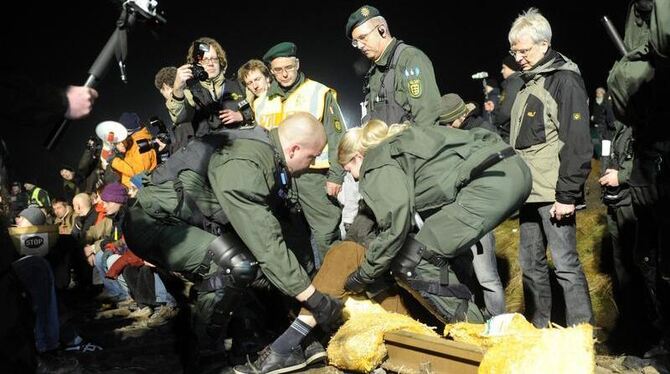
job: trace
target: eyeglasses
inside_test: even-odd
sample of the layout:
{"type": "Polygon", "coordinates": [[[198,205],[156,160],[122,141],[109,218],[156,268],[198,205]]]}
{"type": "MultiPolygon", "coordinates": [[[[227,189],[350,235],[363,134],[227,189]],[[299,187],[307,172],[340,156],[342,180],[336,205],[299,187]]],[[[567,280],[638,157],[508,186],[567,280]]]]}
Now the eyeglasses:
{"type": "Polygon", "coordinates": [[[510,55],[516,58],[517,55],[521,55],[522,57],[526,57],[531,50],[537,45],[535,44],[534,43],[531,47],[524,49],[515,50],[511,49],[508,51],[510,55]]]}
{"type": "Polygon", "coordinates": [[[354,48],[358,48],[359,44],[359,43],[364,42],[366,41],[370,34],[377,30],[381,25],[381,24],[373,28],[372,30],[365,34],[361,35],[357,37],[352,40],[351,44],[354,48]]]}
{"type": "Polygon", "coordinates": [[[272,73],[277,75],[282,73],[283,72],[290,73],[297,69],[295,68],[298,67],[294,64],[283,67],[275,67],[271,68],[271,71],[272,73]]]}
{"type": "Polygon", "coordinates": [[[202,58],[199,62],[202,64],[210,64],[210,63],[214,64],[219,63],[219,61],[218,57],[212,57],[208,58],[202,58]]]}

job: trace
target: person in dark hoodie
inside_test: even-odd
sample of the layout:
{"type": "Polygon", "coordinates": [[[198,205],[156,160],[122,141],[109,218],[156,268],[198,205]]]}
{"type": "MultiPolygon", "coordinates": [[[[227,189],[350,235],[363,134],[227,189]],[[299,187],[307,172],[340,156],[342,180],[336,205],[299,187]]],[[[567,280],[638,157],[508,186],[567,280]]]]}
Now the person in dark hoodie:
{"type": "Polygon", "coordinates": [[[558,281],[564,292],[567,325],[594,322],[587,282],[576,249],[576,229],[575,206],[590,170],[592,151],[589,129],[589,112],[585,87],[577,65],[566,57],[551,48],[551,25],[535,8],[530,8],[515,19],[508,36],[512,54],[523,70],[522,78],[525,82],[517,96],[511,111],[510,144],[530,167],[533,179],[532,193],[520,210],[520,253],[519,257],[527,303],[527,313],[530,321],[537,327],[547,327],[550,321],[551,309],[551,291],[545,245],[550,247],[558,281]]]}
{"type": "Polygon", "coordinates": [[[501,83],[501,91],[499,101],[496,105],[485,109],[492,111],[493,123],[497,130],[498,134],[502,137],[505,142],[509,143],[510,123],[510,113],[518,92],[523,85],[524,81],[520,78],[521,72],[521,68],[518,64],[513,56],[507,55],[502,61],[501,74],[504,79],[501,83]]]}

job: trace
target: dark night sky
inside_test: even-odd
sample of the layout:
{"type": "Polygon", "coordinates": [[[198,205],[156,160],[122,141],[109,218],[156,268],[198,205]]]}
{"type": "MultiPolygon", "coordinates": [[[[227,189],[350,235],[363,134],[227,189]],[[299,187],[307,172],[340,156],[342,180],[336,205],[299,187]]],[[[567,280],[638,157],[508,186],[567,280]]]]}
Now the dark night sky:
{"type": "MultiPolygon", "coordinates": [[[[159,0],[159,8],[164,9],[168,24],[152,33],[145,24],[138,24],[129,35],[128,84],[120,82],[117,67],[113,66],[97,88],[100,94],[91,117],[71,124],[61,142],[49,153],[41,147],[50,128],[17,128],[5,123],[0,130],[11,152],[16,174],[20,177],[33,174],[39,175],[38,183],[51,190],[61,189],[57,170],[62,163],[76,164],[85,142],[99,122],[116,118],[124,111],[136,111],[144,120],[155,114],[169,121],[162,98],[153,85],[154,74],[165,65],[182,65],[190,42],[200,36],[211,36],[220,42],[228,54],[230,76],[247,59],[261,57],[266,50],[277,42],[289,40],[297,44],[302,71],[308,76],[336,89],[341,106],[351,126],[359,116],[359,103],[362,98],[362,77],[356,75],[353,65],[361,57],[344,36],[344,26],[350,13],[366,2],[360,1],[197,1],[159,0]]],[[[392,34],[421,49],[432,59],[441,93],[457,92],[467,100],[481,100],[481,84],[469,78],[474,72],[485,71],[499,80],[500,61],[508,49],[507,32],[517,14],[531,6],[538,7],[552,25],[554,48],[574,60],[580,66],[590,97],[595,87],[605,84],[607,73],[617,56],[598,19],[607,14],[622,33],[627,1],[478,1],[443,2],[444,13],[434,8],[436,1],[368,2],[378,8],[387,20],[392,34]]],[[[108,0],[33,2],[14,14],[6,12],[2,35],[3,63],[23,71],[37,81],[58,86],[83,83],[88,75],[87,71],[113,31],[119,13],[116,3],[108,0]]]]}

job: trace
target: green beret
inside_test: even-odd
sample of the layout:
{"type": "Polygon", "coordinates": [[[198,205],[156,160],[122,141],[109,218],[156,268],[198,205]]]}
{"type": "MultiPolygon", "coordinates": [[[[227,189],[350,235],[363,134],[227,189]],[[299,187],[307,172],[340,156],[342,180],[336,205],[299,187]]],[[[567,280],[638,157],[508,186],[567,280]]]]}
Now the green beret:
{"type": "Polygon", "coordinates": [[[346,37],[351,39],[351,34],[354,28],[374,17],[380,16],[380,13],[378,9],[374,7],[368,5],[364,5],[351,14],[348,19],[345,30],[346,37]]]}
{"type": "Polygon", "coordinates": [[[263,59],[266,63],[270,63],[274,59],[280,57],[295,57],[297,54],[297,47],[294,43],[290,42],[281,42],[272,47],[264,54],[263,59]]]}

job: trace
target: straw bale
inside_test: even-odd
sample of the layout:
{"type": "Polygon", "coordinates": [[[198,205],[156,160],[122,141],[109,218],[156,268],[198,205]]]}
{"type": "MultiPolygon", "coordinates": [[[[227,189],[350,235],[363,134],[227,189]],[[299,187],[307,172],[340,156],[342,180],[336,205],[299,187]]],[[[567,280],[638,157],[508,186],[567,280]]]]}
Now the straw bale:
{"type": "Polygon", "coordinates": [[[417,334],[439,337],[439,335],[429,327],[407,316],[385,311],[382,307],[367,300],[357,300],[350,297],[345,304],[344,315],[347,321],[330,340],[327,351],[330,364],[344,370],[364,372],[370,372],[378,366],[386,356],[387,352],[383,340],[384,333],[394,331],[405,331],[417,334]]]}

